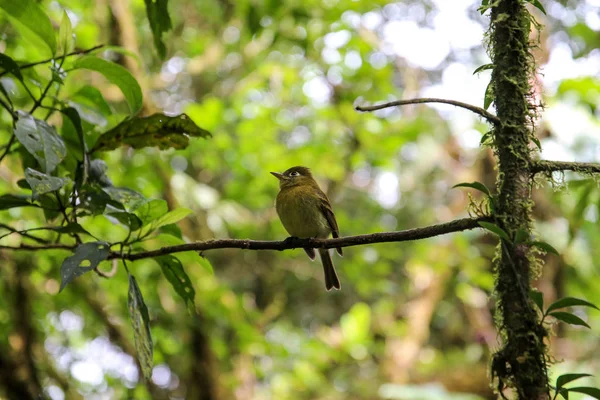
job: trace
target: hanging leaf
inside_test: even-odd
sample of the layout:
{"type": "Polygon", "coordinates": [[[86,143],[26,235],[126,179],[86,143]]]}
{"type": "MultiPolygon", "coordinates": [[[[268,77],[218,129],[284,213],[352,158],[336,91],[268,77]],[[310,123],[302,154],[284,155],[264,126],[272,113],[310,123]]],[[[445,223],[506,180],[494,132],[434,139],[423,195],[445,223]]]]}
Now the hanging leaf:
{"type": "Polygon", "coordinates": [[[562,321],[571,325],[582,326],[584,326],[591,329],[591,327],[583,320],[579,317],[571,313],[565,312],[556,312],[547,314],[552,316],[558,320],[562,321]]]}
{"type": "Polygon", "coordinates": [[[146,147],[156,146],[162,149],[174,148],[175,149],[182,149],[187,147],[189,143],[189,137],[201,137],[206,138],[212,136],[209,132],[199,127],[185,114],[181,114],[177,116],[167,116],[163,114],[155,114],[148,117],[135,117],[124,121],[114,128],[100,136],[91,152],[112,150],[124,145],[128,145],[136,149],[146,147]]]}
{"type": "Polygon", "coordinates": [[[484,102],[484,109],[486,110],[489,108],[493,101],[494,97],[493,84],[491,80],[490,82],[487,86],[485,91],[484,102]]]}
{"type": "Polygon", "coordinates": [[[546,12],[543,6],[540,2],[539,0],[526,0],[540,10],[545,16],[546,14],[546,12]]]}
{"type": "Polygon", "coordinates": [[[28,152],[34,156],[42,168],[44,172],[51,173],[56,167],[66,156],[66,148],[62,139],[57,133],[55,129],[44,121],[35,118],[31,115],[23,112],[19,112],[19,117],[14,132],[15,136],[28,152]]]}
{"type": "Polygon", "coordinates": [[[534,302],[542,313],[544,312],[543,307],[543,293],[539,291],[535,290],[531,290],[530,293],[530,297],[534,302]]]}
{"type": "Polygon", "coordinates": [[[172,27],[168,9],[168,0],[145,0],[146,10],[147,16],[149,21],[153,36],[155,48],[156,48],[161,59],[164,59],[166,55],[166,48],[162,38],[163,33],[168,32],[172,27]]]}
{"type": "Polygon", "coordinates": [[[132,114],[136,114],[141,108],[143,104],[143,97],[141,88],[136,80],[127,69],[119,65],[94,56],[85,56],[78,59],[72,68],[79,69],[86,69],[98,72],[111,82],[120,88],[128,104],[132,114]]]}
{"type": "Polygon", "coordinates": [[[107,243],[103,242],[90,242],[79,245],[75,250],[75,253],[71,256],[65,259],[61,267],[61,284],[60,291],[62,291],[72,280],[97,267],[99,263],[107,258],[109,254],[109,247],[107,243]]]}
{"type": "Polygon", "coordinates": [[[23,82],[23,77],[21,73],[20,69],[17,63],[13,59],[6,55],[0,52],[0,68],[15,76],[19,81],[23,82]]]}
{"type": "Polygon", "coordinates": [[[570,297],[566,297],[556,301],[549,306],[546,312],[547,313],[557,309],[574,306],[583,306],[593,308],[600,310],[596,305],[587,301],[581,299],[570,297]]]}
{"type": "Polygon", "coordinates": [[[138,358],[144,377],[149,380],[152,374],[153,358],[153,346],[149,324],[149,314],[141,292],[133,275],[129,275],[128,307],[131,321],[134,333],[135,346],[138,358]]]}
{"type": "Polygon", "coordinates": [[[40,39],[44,41],[49,48],[53,56],[56,52],[56,42],[55,33],[50,20],[35,0],[0,0],[0,8],[4,10],[7,14],[14,18],[17,22],[37,35],[40,39]]]}
{"type": "Polygon", "coordinates": [[[482,227],[491,232],[495,234],[501,238],[509,242],[510,242],[510,239],[507,233],[502,229],[496,225],[497,224],[481,221],[477,223],[482,227]]]}
{"type": "Polygon", "coordinates": [[[163,273],[178,294],[184,301],[188,310],[193,313],[194,307],[195,290],[188,275],[186,273],[180,260],[172,255],[166,255],[155,258],[155,259],[159,264],[163,273]]]}
{"type": "Polygon", "coordinates": [[[58,190],[71,181],[70,179],[65,177],[65,178],[54,177],[29,168],[27,168],[25,172],[25,178],[32,189],[33,193],[33,198],[37,199],[40,195],[58,190]]]}

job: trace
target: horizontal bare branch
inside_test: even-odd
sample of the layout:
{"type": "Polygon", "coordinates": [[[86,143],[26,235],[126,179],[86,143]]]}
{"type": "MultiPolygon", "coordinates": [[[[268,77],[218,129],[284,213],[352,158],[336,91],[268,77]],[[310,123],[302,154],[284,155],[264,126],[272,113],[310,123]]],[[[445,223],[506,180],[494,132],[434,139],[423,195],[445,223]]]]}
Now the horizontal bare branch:
{"type": "Polygon", "coordinates": [[[562,171],[571,171],[585,173],[600,173],[600,163],[571,162],[553,161],[545,161],[542,160],[533,162],[530,168],[530,171],[535,174],[536,173],[544,172],[548,173],[562,171]]]}
{"type": "Polygon", "coordinates": [[[308,247],[313,248],[333,248],[354,246],[377,243],[410,241],[428,238],[445,234],[477,228],[480,221],[492,221],[488,216],[479,218],[465,218],[441,224],[395,232],[386,232],[344,237],[333,239],[309,239],[289,238],[283,241],[265,241],[245,239],[221,239],[190,243],[161,248],[157,250],[140,252],[131,254],[121,254],[115,251],[109,255],[108,259],[123,258],[132,261],[164,255],[188,251],[202,251],[227,248],[234,248],[252,250],[283,250],[308,247]]]}
{"type": "Polygon", "coordinates": [[[355,106],[356,111],[367,112],[374,111],[387,108],[411,104],[434,103],[440,103],[447,104],[463,108],[471,111],[483,117],[495,125],[499,125],[501,121],[498,117],[490,113],[484,109],[473,105],[453,100],[434,98],[417,98],[415,99],[401,100],[370,106],[355,106]]]}
{"type": "MultiPolygon", "coordinates": [[[[109,260],[116,259],[124,259],[132,261],[188,251],[204,251],[218,249],[233,248],[251,250],[284,250],[308,247],[313,248],[332,248],[356,246],[377,243],[398,242],[418,240],[451,233],[478,228],[481,221],[491,221],[491,217],[480,217],[478,218],[464,218],[445,223],[401,231],[376,233],[330,239],[309,239],[291,238],[281,241],[268,241],[244,239],[219,239],[200,242],[189,243],[161,248],[156,250],[142,251],[135,253],[129,253],[111,252],[108,257],[109,260]]],[[[57,249],[74,251],[77,245],[55,244],[51,243],[43,245],[0,246],[0,250],[35,251],[57,249]]]]}

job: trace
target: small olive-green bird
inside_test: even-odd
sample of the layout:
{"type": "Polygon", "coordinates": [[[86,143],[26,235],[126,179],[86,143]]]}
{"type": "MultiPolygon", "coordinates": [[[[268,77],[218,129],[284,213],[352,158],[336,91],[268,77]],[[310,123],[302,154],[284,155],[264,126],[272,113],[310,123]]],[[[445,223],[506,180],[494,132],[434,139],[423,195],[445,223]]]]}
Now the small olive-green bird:
{"type": "MultiPolygon", "coordinates": [[[[280,189],[276,199],[276,209],[283,226],[292,237],[305,238],[328,238],[331,233],[334,238],[339,237],[339,230],[335,216],[328,198],[314,179],[308,167],[296,166],[287,170],[283,173],[271,172],[279,181],[280,189]]],[[[328,249],[319,249],[318,251],[324,268],[325,284],[328,291],[334,288],[339,290],[341,287],[328,249]]],[[[303,248],[309,257],[315,260],[315,248],[303,248]]],[[[342,256],[342,248],[336,248],[337,252],[342,256]]]]}

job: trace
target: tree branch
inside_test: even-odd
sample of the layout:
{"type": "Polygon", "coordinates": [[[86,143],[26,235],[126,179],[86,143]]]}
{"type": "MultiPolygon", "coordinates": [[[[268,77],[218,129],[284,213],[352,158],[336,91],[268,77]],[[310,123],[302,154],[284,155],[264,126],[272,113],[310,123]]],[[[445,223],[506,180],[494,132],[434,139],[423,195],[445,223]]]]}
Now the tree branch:
{"type": "Polygon", "coordinates": [[[416,99],[400,100],[372,106],[356,106],[355,109],[362,112],[368,112],[397,106],[401,106],[411,104],[434,103],[439,103],[448,104],[467,109],[483,117],[495,125],[499,125],[501,121],[498,117],[479,107],[465,103],[453,100],[434,98],[418,98],[416,99]]]}
{"type": "Polygon", "coordinates": [[[537,173],[544,172],[548,173],[560,171],[573,171],[583,173],[600,173],[600,163],[569,162],[553,161],[545,161],[541,160],[539,161],[535,161],[531,163],[530,171],[535,174],[537,173]]]}
{"type": "Polygon", "coordinates": [[[190,243],[161,248],[157,250],[145,251],[131,254],[112,252],[107,259],[122,258],[132,261],[164,255],[188,251],[202,251],[227,248],[234,248],[250,250],[284,250],[308,247],[313,248],[333,248],[354,246],[377,243],[410,241],[428,238],[445,234],[478,228],[480,221],[492,221],[488,216],[478,218],[464,218],[441,224],[395,232],[386,232],[344,237],[333,239],[309,239],[289,238],[283,241],[267,241],[244,239],[221,239],[190,243]]]}
{"type": "MultiPolygon", "coordinates": [[[[308,247],[313,248],[326,248],[326,249],[355,246],[378,243],[398,242],[418,240],[460,231],[475,229],[480,227],[479,222],[483,221],[492,222],[492,217],[484,217],[459,219],[449,222],[401,231],[377,233],[343,237],[332,239],[310,239],[291,238],[281,241],[274,241],[243,239],[220,239],[189,243],[161,248],[156,250],[144,251],[132,253],[111,252],[106,260],[123,259],[131,261],[188,251],[202,251],[218,249],[233,248],[251,250],[285,250],[308,247]]],[[[0,245],[0,250],[33,251],[56,249],[74,251],[77,245],[56,244],[51,243],[43,245],[34,245],[6,246],[0,245]]]]}
{"type": "MultiPolygon", "coordinates": [[[[19,69],[25,69],[33,67],[39,65],[47,63],[59,58],[64,58],[76,55],[80,55],[87,54],[103,47],[104,47],[104,44],[101,44],[88,49],[80,50],[76,50],[70,53],[57,57],[55,57],[36,62],[19,65],[19,69]]],[[[0,73],[0,77],[1,77],[10,71],[6,70],[0,73]]]]}

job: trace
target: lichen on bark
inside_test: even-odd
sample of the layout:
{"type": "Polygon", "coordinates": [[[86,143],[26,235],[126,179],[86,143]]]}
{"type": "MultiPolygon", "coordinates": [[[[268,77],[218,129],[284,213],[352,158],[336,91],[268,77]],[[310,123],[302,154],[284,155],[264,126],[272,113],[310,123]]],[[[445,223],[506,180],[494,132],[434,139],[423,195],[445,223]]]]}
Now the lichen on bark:
{"type": "MultiPolygon", "coordinates": [[[[534,78],[535,65],[530,50],[529,35],[531,20],[523,0],[495,0],[491,7],[491,22],[488,37],[489,50],[494,66],[492,73],[493,94],[496,113],[501,122],[494,129],[494,151],[498,161],[498,196],[494,222],[514,238],[519,229],[531,234],[532,220],[531,176],[530,172],[533,134],[533,121],[536,109],[530,84],[534,78]]],[[[547,361],[545,339],[547,335],[546,329],[540,324],[539,317],[528,296],[532,275],[536,265],[535,256],[527,245],[518,245],[502,240],[494,264],[496,279],[495,292],[498,307],[497,316],[503,340],[502,346],[494,355],[491,367],[493,377],[497,379],[497,389],[501,392],[506,387],[511,387],[520,399],[534,400],[548,398],[547,361]]]]}

